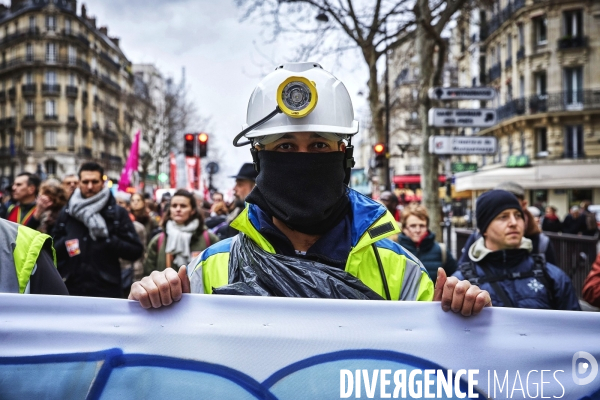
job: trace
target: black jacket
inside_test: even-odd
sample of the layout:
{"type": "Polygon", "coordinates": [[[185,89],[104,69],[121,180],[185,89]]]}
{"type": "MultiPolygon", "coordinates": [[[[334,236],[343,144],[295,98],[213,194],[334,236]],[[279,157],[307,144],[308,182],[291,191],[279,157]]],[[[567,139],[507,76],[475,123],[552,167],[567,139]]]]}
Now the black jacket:
{"type": "Polygon", "coordinates": [[[107,204],[100,213],[106,222],[109,233],[109,238],[100,238],[96,241],[92,240],[86,226],[68,213],[69,203],[61,210],[53,232],[54,244],[58,261],[58,269],[65,282],[70,294],[81,296],[122,298],[120,258],[131,261],[139,259],[143,254],[144,249],[126,210],[116,205],[115,198],[111,195],[107,204]],[[78,240],[79,255],[73,250],[69,256],[66,243],[72,240],[78,240]]]}

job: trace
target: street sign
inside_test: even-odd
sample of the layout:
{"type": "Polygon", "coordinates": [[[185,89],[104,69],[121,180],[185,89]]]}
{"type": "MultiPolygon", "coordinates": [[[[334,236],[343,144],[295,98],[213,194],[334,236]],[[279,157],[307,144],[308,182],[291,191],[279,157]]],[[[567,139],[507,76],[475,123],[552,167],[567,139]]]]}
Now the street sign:
{"type": "Polygon", "coordinates": [[[214,174],[218,173],[219,169],[219,165],[215,162],[210,162],[206,165],[206,169],[209,174],[214,174]]]}
{"type": "Polygon", "coordinates": [[[497,140],[495,137],[491,137],[447,136],[432,136],[429,140],[429,150],[431,154],[444,155],[488,155],[495,154],[497,150],[497,140]]]}
{"type": "Polygon", "coordinates": [[[469,127],[473,128],[477,127],[484,128],[491,127],[495,125],[497,121],[496,112],[494,109],[460,109],[438,108],[431,108],[428,113],[428,122],[431,127],[469,127]]]}
{"type": "Polygon", "coordinates": [[[530,164],[529,156],[525,155],[511,155],[513,156],[509,156],[507,160],[506,167],[511,168],[515,168],[528,167],[530,164]]]}
{"type": "Polygon", "coordinates": [[[476,172],[479,166],[475,163],[465,163],[457,162],[451,164],[451,172],[453,173],[468,172],[476,172]]]}
{"type": "Polygon", "coordinates": [[[435,100],[447,101],[448,100],[493,100],[496,96],[496,92],[495,88],[485,87],[457,88],[458,87],[435,87],[428,90],[428,95],[430,99],[435,100]]]}

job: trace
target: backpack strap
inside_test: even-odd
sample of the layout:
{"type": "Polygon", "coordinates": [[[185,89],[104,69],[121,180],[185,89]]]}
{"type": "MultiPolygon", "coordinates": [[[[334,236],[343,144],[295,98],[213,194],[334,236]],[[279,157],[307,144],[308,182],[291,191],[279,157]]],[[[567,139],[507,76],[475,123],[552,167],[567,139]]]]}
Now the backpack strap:
{"type": "Polygon", "coordinates": [[[557,299],[554,294],[554,282],[549,275],[547,268],[547,264],[544,257],[537,254],[532,254],[531,256],[534,261],[534,266],[533,271],[535,275],[536,279],[539,279],[546,289],[551,307],[553,309],[558,309],[557,299]]]}
{"type": "Polygon", "coordinates": [[[478,285],[486,282],[482,282],[476,271],[476,269],[472,261],[460,264],[458,268],[461,273],[465,279],[469,281],[471,284],[478,285]]]}
{"type": "MultiPolygon", "coordinates": [[[[509,307],[514,308],[514,304],[506,292],[503,287],[497,282],[502,279],[495,279],[493,280],[489,279],[489,282],[493,289],[503,303],[505,307],[509,307]]],[[[485,275],[491,278],[493,275],[491,271],[488,266],[484,264],[480,264],[480,266],[484,272],[485,275]]]]}

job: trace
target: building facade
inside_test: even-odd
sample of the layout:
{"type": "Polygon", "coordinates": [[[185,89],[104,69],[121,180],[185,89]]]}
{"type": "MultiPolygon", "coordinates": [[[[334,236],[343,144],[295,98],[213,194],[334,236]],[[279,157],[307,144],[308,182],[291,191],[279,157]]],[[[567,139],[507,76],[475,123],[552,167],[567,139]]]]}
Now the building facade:
{"type": "Polygon", "coordinates": [[[481,55],[478,60],[463,61],[462,70],[471,64],[469,79],[478,84],[495,87],[498,92],[497,99],[486,104],[497,109],[499,121],[494,127],[471,133],[476,135],[495,136],[498,140],[498,152],[492,156],[472,157],[463,161],[476,161],[479,167],[478,172],[459,174],[456,180],[457,190],[472,190],[476,193],[493,187],[501,181],[512,180],[519,182],[527,189],[530,203],[556,206],[563,217],[569,207],[587,199],[600,204],[600,71],[600,2],[587,0],[495,0],[489,10],[477,10],[481,28],[479,37],[470,42],[481,55]],[[476,75],[477,65],[481,65],[480,77],[476,75]]]}
{"type": "Polygon", "coordinates": [[[13,0],[10,7],[0,6],[0,172],[4,185],[21,171],[37,172],[43,176],[55,176],[59,178],[67,174],[76,172],[81,163],[92,160],[103,164],[109,178],[118,178],[131,142],[131,113],[125,100],[132,93],[133,79],[131,64],[119,47],[119,40],[108,36],[107,27],[96,27],[96,20],[88,16],[84,4],[78,15],[76,0],[13,0]]]}

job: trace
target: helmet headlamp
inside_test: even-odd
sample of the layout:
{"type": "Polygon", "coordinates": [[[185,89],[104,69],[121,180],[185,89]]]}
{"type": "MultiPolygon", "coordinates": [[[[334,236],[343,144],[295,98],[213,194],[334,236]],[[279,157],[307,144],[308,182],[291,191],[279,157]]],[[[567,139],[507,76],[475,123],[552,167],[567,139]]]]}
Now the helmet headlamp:
{"type": "Polygon", "coordinates": [[[282,112],[293,118],[301,118],[306,116],[313,111],[317,103],[318,98],[315,83],[303,77],[293,76],[288,78],[280,84],[277,90],[277,103],[282,112]]]}

